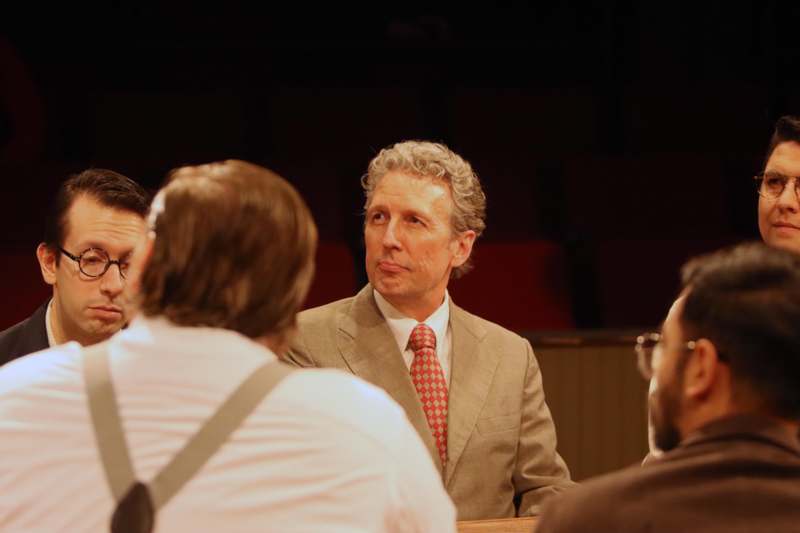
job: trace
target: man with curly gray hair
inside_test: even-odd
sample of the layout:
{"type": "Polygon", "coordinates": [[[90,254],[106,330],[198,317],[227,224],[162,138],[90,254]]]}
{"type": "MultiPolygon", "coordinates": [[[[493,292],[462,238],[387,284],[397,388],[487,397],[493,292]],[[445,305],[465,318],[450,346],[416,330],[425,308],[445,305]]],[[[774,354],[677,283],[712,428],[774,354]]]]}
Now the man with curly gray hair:
{"type": "Polygon", "coordinates": [[[335,367],[347,370],[385,389],[403,408],[426,445],[457,508],[459,520],[495,518],[537,514],[545,497],[571,485],[568,469],[556,451],[555,429],[544,398],[540,370],[529,343],[518,335],[456,307],[447,293],[448,281],[469,271],[472,247],[485,228],[486,199],[479,180],[469,163],[442,144],[407,140],[384,149],[370,162],[362,183],[366,197],[364,230],[368,284],[355,296],[298,314],[298,331],[287,358],[299,366],[335,367]]]}

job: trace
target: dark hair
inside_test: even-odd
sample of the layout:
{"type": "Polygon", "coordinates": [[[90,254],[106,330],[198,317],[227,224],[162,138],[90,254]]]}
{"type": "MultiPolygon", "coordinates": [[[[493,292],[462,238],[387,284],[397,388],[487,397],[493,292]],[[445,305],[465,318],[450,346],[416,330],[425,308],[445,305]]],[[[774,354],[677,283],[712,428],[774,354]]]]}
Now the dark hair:
{"type": "Polygon", "coordinates": [[[688,289],[681,319],[687,338],[708,338],[729,363],[735,385],[745,385],[745,397],[754,399],[755,406],[771,414],[788,418],[800,418],[800,256],[785,250],[769,247],[761,243],[746,243],[691,260],[682,269],[683,286],[688,289]]]}
{"type": "Polygon", "coordinates": [[[140,292],[141,311],[147,316],[162,315],[177,325],[214,327],[234,330],[252,339],[272,334],[283,338],[295,324],[295,315],[304,301],[313,277],[317,232],[311,213],[299,194],[286,180],[265,168],[243,161],[229,160],[210,164],[180,168],[171,173],[168,184],[156,195],[149,222],[155,234],[152,255],[142,274],[140,292]]]}
{"type": "Polygon", "coordinates": [[[108,207],[135,213],[142,217],[146,215],[149,205],[150,198],[146,190],[129,178],[111,170],[96,168],[90,168],[78,174],[72,175],[60,186],[45,222],[44,243],[57,254],[68,232],[68,212],[77,197],[86,195],[91,197],[103,205],[108,207]]]}
{"type": "Polygon", "coordinates": [[[800,143],[800,117],[786,115],[779,118],[775,125],[774,131],[770,140],[764,160],[764,168],[769,159],[777,146],[785,142],[793,142],[800,143]]]}

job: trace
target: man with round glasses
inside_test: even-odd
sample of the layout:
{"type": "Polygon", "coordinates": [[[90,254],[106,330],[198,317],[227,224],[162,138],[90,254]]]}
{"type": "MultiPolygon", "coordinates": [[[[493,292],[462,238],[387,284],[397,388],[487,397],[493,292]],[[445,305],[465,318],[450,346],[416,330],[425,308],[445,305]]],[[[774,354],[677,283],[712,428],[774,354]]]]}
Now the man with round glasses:
{"type": "Polygon", "coordinates": [[[125,176],[107,169],[89,169],[66,180],[59,189],[46,222],[44,242],[37,247],[37,255],[44,281],[53,287],[53,297],[25,320],[0,333],[0,365],[27,354],[74,340],[84,346],[105,340],[124,326],[128,319],[125,302],[125,278],[131,252],[144,234],[144,218],[149,205],[148,194],[143,188],[125,176]]]}
{"type": "Polygon", "coordinates": [[[778,120],[767,150],[764,171],[755,177],[759,194],[758,213],[758,221],[760,233],[765,243],[771,246],[787,249],[796,252],[800,252],[800,177],[800,117],[784,116],[778,120]]]}
{"type": "Polygon", "coordinates": [[[636,345],[643,377],[656,383],[649,400],[656,442],[665,452],[659,459],[594,479],[548,503],[538,523],[537,533],[571,532],[700,531],[706,533],[744,531],[795,532],[798,528],[800,497],[800,356],[800,255],[759,243],[749,243],[693,260],[683,268],[683,292],[668,313],[659,334],[643,334],[636,345]]]}

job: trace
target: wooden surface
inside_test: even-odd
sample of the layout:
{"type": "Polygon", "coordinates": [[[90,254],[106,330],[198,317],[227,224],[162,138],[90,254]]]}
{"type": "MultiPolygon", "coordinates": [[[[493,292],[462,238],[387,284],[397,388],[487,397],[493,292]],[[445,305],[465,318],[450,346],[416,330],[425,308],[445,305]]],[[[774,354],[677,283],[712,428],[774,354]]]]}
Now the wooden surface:
{"type": "Polygon", "coordinates": [[[634,464],[639,464],[648,452],[646,399],[648,383],[638,374],[633,346],[635,336],[618,334],[612,331],[599,332],[576,332],[556,340],[540,337],[530,339],[540,365],[547,403],[551,410],[558,437],[558,450],[567,463],[573,479],[578,481],[634,464]]]}
{"type": "Polygon", "coordinates": [[[490,520],[461,521],[457,522],[457,531],[460,533],[532,533],[534,529],[536,521],[536,517],[524,517],[522,518],[496,519],[490,520]]]}

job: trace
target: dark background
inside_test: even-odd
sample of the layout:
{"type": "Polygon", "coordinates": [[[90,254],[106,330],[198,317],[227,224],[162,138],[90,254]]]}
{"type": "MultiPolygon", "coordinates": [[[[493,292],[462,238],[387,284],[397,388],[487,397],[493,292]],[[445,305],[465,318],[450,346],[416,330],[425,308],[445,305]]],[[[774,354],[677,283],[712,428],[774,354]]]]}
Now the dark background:
{"type": "Polygon", "coordinates": [[[115,169],[154,189],[173,166],[236,157],[264,164],[294,182],[311,205],[324,243],[315,302],[352,293],[363,282],[359,178],[379,148],[412,137],[443,142],[472,162],[484,184],[489,200],[488,229],[478,245],[475,272],[452,284],[455,299],[468,308],[517,329],[624,328],[655,326],[678,289],[678,267],[690,255],[758,236],[752,175],[757,172],[776,117],[800,111],[800,46],[797,2],[617,2],[586,4],[575,2],[452,9],[424,15],[374,12],[373,7],[290,5],[290,14],[228,4],[213,7],[41,8],[0,17],[0,177],[4,202],[0,221],[7,268],[2,290],[6,304],[23,317],[33,309],[17,303],[20,294],[42,294],[32,258],[41,233],[41,219],[54,190],[67,174],[95,165],[115,169]],[[8,266],[23,256],[23,266],[8,266]]]}

